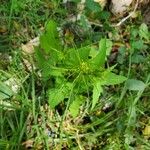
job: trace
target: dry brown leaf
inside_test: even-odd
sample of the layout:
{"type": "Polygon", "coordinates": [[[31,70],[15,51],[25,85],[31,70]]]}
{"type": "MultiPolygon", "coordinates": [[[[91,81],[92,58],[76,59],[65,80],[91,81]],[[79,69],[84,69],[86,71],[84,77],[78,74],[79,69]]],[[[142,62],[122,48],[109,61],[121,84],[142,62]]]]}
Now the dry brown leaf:
{"type": "Polygon", "coordinates": [[[3,26],[1,27],[0,28],[0,32],[1,34],[7,32],[7,28],[3,26]]]}
{"type": "Polygon", "coordinates": [[[25,146],[26,149],[32,148],[33,146],[33,142],[34,144],[33,140],[28,140],[24,142],[23,141],[22,145],[25,146]]]}
{"type": "MultiPolygon", "coordinates": [[[[37,37],[31,40],[26,44],[22,44],[21,49],[22,47],[22,51],[25,56],[30,55],[32,55],[34,52],[34,47],[39,45],[39,37],[37,37]]],[[[32,65],[29,60],[25,57],[23,59],[23,62],[25,66],[27,69],[27,70],[32,71],[32,66],[34,70],[35,68],[34,64],[32,65]]]]}
{"type": "Polygon", "coordinates": [[[34,52],[34,46],[38,46],[39,44],[39,37],[37,37],[31,40],[26,44],[22,44],[22,47],[21,47],[24,53],[29,54],[33,54],[34,52]]]}

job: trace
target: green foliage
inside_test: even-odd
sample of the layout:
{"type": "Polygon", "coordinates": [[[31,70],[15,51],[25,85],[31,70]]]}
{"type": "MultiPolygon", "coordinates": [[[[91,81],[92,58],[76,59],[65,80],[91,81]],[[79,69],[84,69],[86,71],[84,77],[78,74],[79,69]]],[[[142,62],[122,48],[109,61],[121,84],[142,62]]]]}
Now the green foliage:
{"type": "Polygon", "coordinates": [[[150,36],[150,32],[148,30],[148,26],[147,25],[143,23],[143,25],[142,23],[140,27],[139,28],[139,33],[140,37],[146,39],[144,40],[149,40],[150,36]]]}
{"type": "MultiPolygon", "coordinates": [[[[132,17],[118,27],[109,27],[114,23],[118,22],[117,18],[107,11],[108,7],[100,8],[99,4],[91,0],[86,0],[84,10],[80,12],[76,9],[78,4],[82,0],[68,0],[65,3],[59,0],[33,0],[18,1],[14,0],[10,1],[2,0],[1,10],[0,35],[2,33],[0,47],[0,57],[5,51],[12,50],[8,55],[14,54],[11,61],[3,56],[1,60],[2,67],[6,72],[11,74],[6,77],[2,73],[0,85],[0,149],[74,149],[112,149],[116,150],[123,149],[150,149],[149,133],[145,133],[145,127],[149,126],[149,118],[150,108],[149,101],[150,81],[147,77],[149,73],[150,66],[149,40],[150,36],[148,25],[143,23],[139,25],[138,17],[133,19],[132,17]],[[58,32],[56,22],[52,21],[47,22],[45,32],[40,38],[40,46],[35,48],[37,66],[30,72],[22,61],[24,58],[21,54],[21,50],[17,51],[21,44],[25,44],[31,39],[39,34],[45,23],[50,17],[59,22],[60,32],[58,32]],[[21,80],[19,90],[14,94],[9,86],[5,85],[5,80],[12,77],[21,80]],[[77,17],[79,13],[82,13],[80,19],[74,22],[70,21],[70,14],[77,17]],[[127,75],[128,79],[124,85],[115,85],[121,83],[127,79],[123,76],[114,74],[114,72],[127,75]],[[68,26],[64,28],[64,24],[69,24],[68,26]],[[71,113],[66,113],[65,108],[71,113]],[[105,39],[106,35],[110,39],[105,39]],[[115,65],[116,61],[120,64],[115,65]],[[136,19],[138,20],[136,25],[136,19]]],[[[33,58],[31,65],[35,66],[35,60],[30,54],[30,60],[33,58]]]]}
{"type": "Polygon", "coordinates": [[[142,50],[142,49],[144,45],[143,46],[143,41],[141,40],[135,40],[137,41],[133,41],[132,40],[131,45],[134,50],[142,50]]]}
{"type": "MultiPolygon", "coordinates": [[[[53,53],[58,50],[62,50],[61,49],[60,41],[58,37],[59,36],[57,30],[57,26],[55,22],[53,21],[51,21],[47,23],[45,34],[40,37],[41,48],[43,49],[46,54],[48,54],[50,52],[52,53],[53,51],[53,53]]],[[[51,59],[54,58],[52,57],[57,55],[58,54],[50,54],[52,55],[51,59]]]]}
{"type": "Polygon", "coordinates": [[[99,12],[101,9],[100,5],[92,0],[86,0],[86,7],[92,11],[95,12],[99,12]]]}
{"type": "Polygon", "coordinates": [[[96,56],[96,57],[93,58],[92,61],[93,64],[99,67],[102,67],[103,66],[105,62],[106,52],[107,48],[106,47],[106,39],[102,39],[99,44],[99,52],[96,56]]]}
{"type": "Polygon", "coordinates": [[[72,84],[70,83],[67,84],[67,82],[59,88],[52,88],[48,91],[49,97],[49,104],[51,108],[53,108],[57,105],[63,100],[64,100],[64,99],[69,97],[69,93],[72,91],[70,91],[72,87],[72,84]]]}
{"type": "Polygon", "coordinates": [[[117,61],[119,64],[123,64],[124,63],[126,54],[125,55],[126,49],[125,47],[120,47],[118,51],[118,54],[117,61]]]}
{"type": "Polygon", "coordinates": [[[77,95],[71,104],[69,110],[71,114],[74,118],[78,116],[80,106],[84,103],[84,97],[79,95],[78,97],[77,95]]]}
{"type": "Polygon", "coordinates": [[[102,11],[99,15],[99,17],[102,21],[103,20],[107,21],[110,17],[110,12],[106,11],[102,11]]]}
{"type": "Polygon", "coordinates": [[[0,81],[0,100],[6,99],[10,98],[13,94],[12,90],[6,85],[4,85],[6,84],[0,81]]]}
{"type": "Polygon", "coordinates": [[[132,56],[131,60],[132,58],[131,62],[133,63],[137,63],[136,64],[145,62],[145,57],[143,55],[139,54],[136,54],[132,55],[132,56]]]}
{"type": "Polygon", "coordinates": [[[127,79],[126,77],[119,75],[117,75],[111,72],[109,72],[105,75],[105,79],[104,82],[105,80],[104,85],[112,85],[119,84],[123,82],[127,79]]]}
{"type": "Polygon", "coordinates": [[[93,92],[92,103],[92,110],[94,108],[99,99],[100,95],[103,91],[101,84],[101,82],[99,81],[95,83],[93,88],[93,92]]]}
{"type": "MultiPolygon", "coordinates": [[[[102,92],[102,85],[112,85],[119,84],[125,81],[126,79],[125,77],[117,75],[111,72],[113,68],[106,69],[104,66],[106,58],[107,48],[109,52],[112,44],[109,40],[101,39],[99,43],[99,47],[94,56],[90,55],[91,51],[91,46],[87,46],[79,48],[62,49],[62,47],[60,44],[60,39],[58,39],[58,35],[57,28],[56,24],[52,21],[47,24],[45,33],[41,36],[40,45],[36,50],[36,57],[39,65],[42,70],[43,77],[47,77],[47,79],[54,79],[54,83],[49,89],[48,95],[49,99],[49,105],[53,108],[66,99],[72,103],[70,107],[71,112],[74,117],[76,116],[78,111],[81,104],[78,98],[86,93],[92,92],[93,94],[92,100],[91,100],[92,108],[93,109],[98,101],[99,97],[102,92]],[[76,112],[73,110],[76,105],[76,112]]],[[[90,99],[92,98],[88,97],[86,98],[90,99]]]]}
{"type": "Polygon", "coordinates": [[[145,86],[146,87],[145,83],[139,80],[132,79],[128,79],[126,83],[126,88],[130,90],[134,90],[137,91],[135,90],[140,91],[144,90],[145,86]]]}

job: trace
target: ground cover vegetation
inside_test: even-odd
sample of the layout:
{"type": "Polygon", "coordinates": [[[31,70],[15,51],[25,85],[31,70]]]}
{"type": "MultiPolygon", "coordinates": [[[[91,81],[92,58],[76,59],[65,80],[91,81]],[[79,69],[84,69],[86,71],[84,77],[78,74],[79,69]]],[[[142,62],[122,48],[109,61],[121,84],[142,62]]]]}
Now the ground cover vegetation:
{"type": "Polygon", "coordinates": [[[144,20],[149,20],[145,14],[145,10],[149,13],[146,6],[138,4],[138,6],[133,14],[126,20],[122,20],[127,16],[127,12],[121,16],[116,16],[110,12],[109,6],[101,7],[98,3],[91,0],[86,0],[84,4],[77,0],[64,1],[60,0],[23,0],[1,0],[0,13],[0,116],[0,149],[5,150],[38,149],[41,150],[45,149],[54,150],[60,149],[81,150],[130,150],[134,149],[145,150],[150,150],[150,63],[150,39],[149,22],[144,20]],[[24,52],[23,47],[32,39],[36,38],[39,43],[28,47],[24,52]]]}

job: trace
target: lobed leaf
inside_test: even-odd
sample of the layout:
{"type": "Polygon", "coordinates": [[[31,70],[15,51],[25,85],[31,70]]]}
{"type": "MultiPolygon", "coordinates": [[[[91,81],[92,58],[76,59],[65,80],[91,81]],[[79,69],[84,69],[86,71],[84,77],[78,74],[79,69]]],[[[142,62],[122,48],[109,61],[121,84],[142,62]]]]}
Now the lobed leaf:
{"type": "Polygon", "coordinates": [[[92,59],[92,63],[98,67],[103,66],[105,64],[106,52],[107,49],[106,44],[106,39],[101,39],[99,43],[99,52],[98,53],[95,57],[95,58],[92,59]]]}
{"type": "Polygon", "coordinates": [[[71,90],[72,86],[72,84],[70,83],[66,83],[59,88],[53,88],[48,91],[49,104],[51,108],[55,108],[55,106],[56,106],[66,98],[68,98],[68,96],[71,90]]]}
{"type": "Polygon", "coordinates": [[[90,109],[93,109],[98,101],[99,99],[99,97],[103,91],[101,84],[100,80],[99,82],[98,80],[96,84],[95,82],[93,89],[92,102],[92,108],[90,109]]]}
{"type": "Polygon", "coordinates": [[[114,74],[115,73],[110,72],[106,74],[104,78],[105,81],[104,82],[105,85],[112,85],[119,84],[127,80],[127,78],[123,76],[114,74]]]}
{"type": "Polygon", "coordinates": [[[77,49],[77,52],[79,56],[80,60],[80,61],[84,61],[88,60],[89,55],[91,50],[91,47],[87,46],[88,47],[83,47],[79,49],[77,49]]]}
{"type": "Polygon", "coordinates": [[[71,104],[69,108],[69,110],[71,114],[74,118],[78,115],[79,111],[81,105],[83,104],[84,100],[82,96],[76,96],[75,99],[71,104]]]}
{"type": "Polygon", "coordinates": [[[52,20],[48,22],[46,26],[46,31],[42,36],[41,34],[40,41],[40,45],[43,50],[47,53],[55,51],[59,51],[61,48],[61,44],[58,33],[57,28],[57,24],[53,21],[52,20]]]}

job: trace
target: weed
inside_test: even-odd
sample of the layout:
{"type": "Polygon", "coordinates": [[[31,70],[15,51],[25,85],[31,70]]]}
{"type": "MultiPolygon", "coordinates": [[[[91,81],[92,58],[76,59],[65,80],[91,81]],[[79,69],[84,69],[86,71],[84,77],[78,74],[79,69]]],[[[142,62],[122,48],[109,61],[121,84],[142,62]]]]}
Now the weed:
{"type": "Polygon", "coordinates": [[[0,72],[0,149],[84,149],[112,149],[116,150],[123,149],[150,149],[149,140],[149,123],[150,107],[149,103],[150,93],[150,78],[149,73],[150,67],[149,38],[149,29],[147,25],[139,22],[142,20],[129,19],[124,25],[116,28],[110,25],[115,21],[117,21],[107,9],[100,7],[97,3],[92,0],[87,0],[82,10],[78,10],[80,5],[80,0],[72,0],[65,3],[59,0],[45,1],[38,0],[22,1],[10,0],[12,1],[3,1],[0,10],[1,27],[0,28],[1,39],[0,48],[1,53],[0,72]],[[20,50],[20,45],[40,34],[40,45],[35,48],[35,55],[26,57],[31,65],[31,70],[27,69],[23,62],[24,58],[20,50]],[[46,21],[45,32],[41,31],[44,25],[46,21]],[[77,19],[69,18],[72,16],[77,19]]]}

